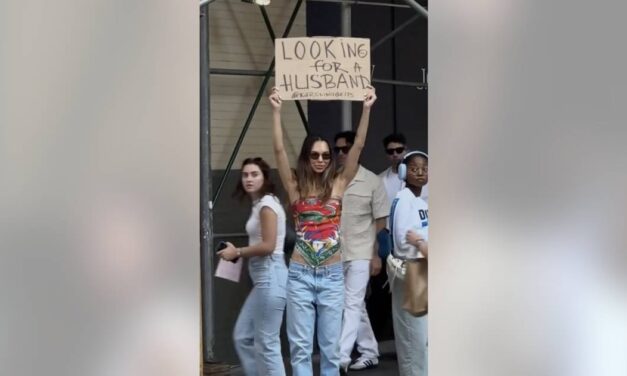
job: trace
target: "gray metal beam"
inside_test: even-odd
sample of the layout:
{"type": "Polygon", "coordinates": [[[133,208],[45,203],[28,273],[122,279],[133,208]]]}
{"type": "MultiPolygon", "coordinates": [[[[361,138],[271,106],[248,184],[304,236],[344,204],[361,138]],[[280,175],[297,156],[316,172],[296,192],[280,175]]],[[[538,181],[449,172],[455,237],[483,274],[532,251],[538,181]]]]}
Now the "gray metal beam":
{"type": "MultiPolygon", "coordinates": [[[[346,37],[350,37],[352,34],[352,27],[351,18],[352,14],[351,9],[351,4],[346,2],[341,4],[341,30],[342,36],[346,37]]],[[[352,130],[352,101],[341,101],[341,131],[348,131],[352,130]]]]}
{"type": "Polygon", "coordinates": [[[426,18],[428,18],[428,11],[421,5],[414,0],[404,0],[409,6],[415,10],[420,14],[426,18]]]}
{"type": "Polygon", "coordinates": [[[310,2],[318,2],[339,3],[355,5],[380,6],[386,7],[407,8],[411,7],[408,5],[398,4],[392,3],[374,2],[354,0],[307,0],[310,2]]]}
{"type": "Polygon", "coordinates": [[[415,21],[421,16],[417,15],[414,15],[414,16],[389,33],[383,37],[375,43],[371,45],[371,52],[375,50],[385,42],[393,37],[404,29],[415,21]]]}

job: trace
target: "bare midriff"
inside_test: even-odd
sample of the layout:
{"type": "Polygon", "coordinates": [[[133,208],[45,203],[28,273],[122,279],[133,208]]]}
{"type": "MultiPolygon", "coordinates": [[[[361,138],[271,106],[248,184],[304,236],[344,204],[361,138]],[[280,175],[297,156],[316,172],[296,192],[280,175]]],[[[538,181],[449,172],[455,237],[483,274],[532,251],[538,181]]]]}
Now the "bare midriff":
{"type": "MultiPolygon", "coordinates": [[[[336,253],[321,263],[320,266],[325,266],[337,263],[337,262],[341,262],[341,255],[340,253],[336,253]]],[[[307,265],[309,265],[307,261],[297,252],[293,252],[291,259],[291,261],[294,261],[300,264],[307,265]]]]}

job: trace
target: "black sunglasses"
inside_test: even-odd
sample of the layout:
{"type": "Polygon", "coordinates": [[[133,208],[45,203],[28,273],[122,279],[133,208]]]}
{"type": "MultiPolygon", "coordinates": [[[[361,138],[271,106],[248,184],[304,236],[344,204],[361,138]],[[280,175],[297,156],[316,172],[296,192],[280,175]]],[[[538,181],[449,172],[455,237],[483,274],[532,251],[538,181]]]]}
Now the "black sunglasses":
{"type": "Polygon", "coordinates": [[[327,152],[321,153],[315,152],[311,152],[309,156],[311,160],[319,160],[321,156],[323,160],[327,161],[331,159],[331,154],[327,152]]]}
{"type": "Polygon", "coordinates": [[[352,146],[335,146],[334,148],[334,152],[337,154],[339,154],[340,150],[343,154],[347,154],[351,147],[352,146]]]}
{"type": "Polygon", "coordinates": [[[386,153],[389,155],[393,155],[394,153],[399,154],[401,154],[405,151],[405,147],[398,147],[396,148],[390,148],[386,149],[386,153]]]}

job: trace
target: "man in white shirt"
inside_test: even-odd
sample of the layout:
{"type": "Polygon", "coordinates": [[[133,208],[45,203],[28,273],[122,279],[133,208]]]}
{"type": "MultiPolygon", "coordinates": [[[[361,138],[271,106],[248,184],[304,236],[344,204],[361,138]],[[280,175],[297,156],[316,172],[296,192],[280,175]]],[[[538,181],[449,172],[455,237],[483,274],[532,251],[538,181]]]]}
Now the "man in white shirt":
{"type": "MultiPolygon", "coordinates": [[[[392,202],[396,196],[397,193],[405,187],[405,183],[398,178],[398,165],[402,160],[406,153],[407,146],[405,135],[398,133],[393,133],[384,138],[383,143],[390,165],[391,166],[379,174],[379,176],[382,180],[388,196],[388,200],[392,202]]],[[[428,187],[424,186],[420,196],[423,200],[428,201],[428,187]]]]}
{"type": "MultiPolygon", "coordinates": [[[[376,233],[385,227],[390,205],[384,188],[379,177],[360,165],[356,176],[349,184],[343,198],[341,222],[341,240],[345,282],[345,303],[340,344],[340,363],[343,373],[348,369],[359,370],[376,367],[378,363],[378,344],[371,326],[365,303],[365,296],[370,276],[379,274],[381,267],[381,260],[377,253],[376,233]],[[351,354],[355,345],[361,356],[351,364],[351,354]]],[[[334,150],[340,167],[344,164],[348,152],[354,141],[355,133],[350,131],[336,134],[334,150]]]]}

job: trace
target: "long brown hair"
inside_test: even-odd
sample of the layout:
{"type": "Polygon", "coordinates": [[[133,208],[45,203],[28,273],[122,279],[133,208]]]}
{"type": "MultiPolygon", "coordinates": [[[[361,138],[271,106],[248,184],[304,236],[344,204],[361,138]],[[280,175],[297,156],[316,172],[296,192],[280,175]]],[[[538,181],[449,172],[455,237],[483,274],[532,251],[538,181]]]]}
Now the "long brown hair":
{"type": "MultiPolygon", "coordinates": [[[[262,173],[264,180],[263,184],[260,189],[260,198],[267,194],[271,194],[275,195],[275,186],[270,177],[270,168],[266,161],[259,157],[255,157],[253,158],[246,158],[242,163],[242,170],[246,165],[253,164],[259,167],[262,173]]],[[[233,194],[233,196],[241,200],[247,197],[249,197],[243,186],[242,180],[240,175],[239,181],[233,194]]]]}
{"type": "Polygon", "coordinates": [[[333,183],[337,174],[334,156],[329,142],[319,136],[307,136],[303,142],[298,159],[297,167],[295,172],[298,192],[301,198],[305,198],[311,196],[312,192],[319,191],[317,197],[324,201],[328,200],[332,193],[333,183]],[[325,170],[320,174],[316,173],[311,167],[310,156],[314,143],[321,141],[327,144],[331,158],[325,170]]]}

